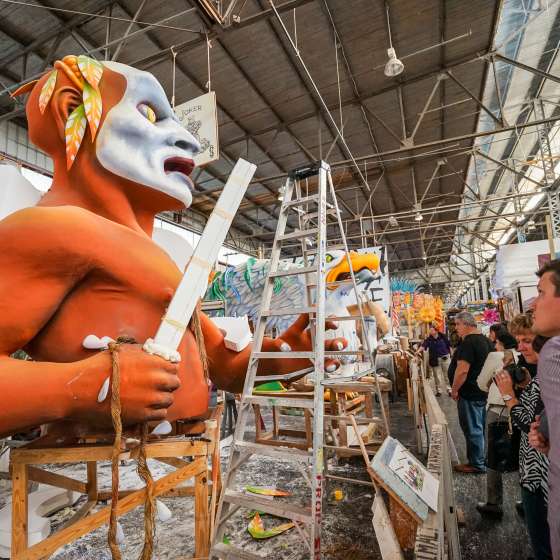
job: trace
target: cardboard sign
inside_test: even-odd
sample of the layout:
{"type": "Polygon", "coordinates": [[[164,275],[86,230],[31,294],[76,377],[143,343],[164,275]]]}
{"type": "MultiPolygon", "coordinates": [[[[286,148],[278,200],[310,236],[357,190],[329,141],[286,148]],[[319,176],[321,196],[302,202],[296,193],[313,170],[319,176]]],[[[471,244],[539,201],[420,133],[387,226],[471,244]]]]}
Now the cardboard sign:
{"type": "Polygon", "coordinates": [[[196,166],[203,166],[219,159],[218,119],[216,97],[215,92],[210,92],[175,107],[175,112],[182,125],[194,136],[201,146],[201,151],[194,159],[196,166]]]}

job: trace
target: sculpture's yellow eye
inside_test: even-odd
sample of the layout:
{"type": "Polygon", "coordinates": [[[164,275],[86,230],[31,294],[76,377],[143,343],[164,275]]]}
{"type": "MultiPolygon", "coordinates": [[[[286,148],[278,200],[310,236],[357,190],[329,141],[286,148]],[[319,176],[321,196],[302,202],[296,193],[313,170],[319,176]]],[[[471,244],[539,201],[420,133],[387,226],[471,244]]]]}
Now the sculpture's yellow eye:
{"type": "Polygon", "coordinates": [[[143,103],[139,103],[138,108],[139,112],[152,123],[155,123],[157,119],[154,110],[148,105],[143,103]]]}
{"type": "Polygon", "coordinates": [[[330,254],[326,254],[326,258],[325,256],[326,263],[328,263],[332,262],[333,258],[334,257],[330,254]]]}

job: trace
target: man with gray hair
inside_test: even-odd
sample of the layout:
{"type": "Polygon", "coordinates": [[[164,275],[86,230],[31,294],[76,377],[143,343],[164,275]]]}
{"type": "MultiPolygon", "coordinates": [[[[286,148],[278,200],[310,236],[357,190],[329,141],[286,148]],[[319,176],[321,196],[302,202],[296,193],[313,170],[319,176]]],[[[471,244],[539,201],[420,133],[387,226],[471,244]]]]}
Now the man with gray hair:
{"type": "Polygon", "coordinates": [[[456,364],[453,380],[451,396],[457,402],[459,422],[466,441],[468,463],[456,465],[454,470],[464,473],[484,473],[486,469],[485,464],[485,454],[484,435],[486,416],[486,406],[487,394],[478,387],[477,380],[488,354],[492,351],[492,346],[488,338],[478,332],[476,320],[472,314],[467,312],[460,312],[455,317],[455,325],[458,334],[461,338],[461,342],[457,349],[455,358],[456,364]]]}

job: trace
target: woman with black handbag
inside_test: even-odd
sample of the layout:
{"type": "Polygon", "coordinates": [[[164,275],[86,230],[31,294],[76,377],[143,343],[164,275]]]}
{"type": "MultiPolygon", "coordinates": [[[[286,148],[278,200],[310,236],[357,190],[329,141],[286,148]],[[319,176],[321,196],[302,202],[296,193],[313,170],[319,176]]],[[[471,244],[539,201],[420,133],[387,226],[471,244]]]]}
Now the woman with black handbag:
{"type": "Polygon", "coordinates": [[[496,373],[501,370],[511,362],[517,362],[519,355],[516,351],[517,343],[515,337],[503,329],[495,337],[496,351],[489,354],[477,379],[477,384],[481,390],[488,393],[486,423],[486,492],[487,498],[485,502],[479,502],[476,507],[479,512],[484,515],[501,516],[503,512],[503,488],[502,473],[518,470],[519,440],[519,433],[518,429],[512,429],[508,409],[493,379],[496,373]]]}
{"type": "MultiPolygon", "coordinates": [[[[547,517],[548,487],[548,457],[531,447],[528,441],[528,434],[531,423],[535,421],[535,417],[542,412],[543,407],[538,380],[535,376],[517,398],[515,392],[515,376],[520,374],[512,369],[499,372],[495,377],[495,381],[509,411],[512,423],[521,430],[521,438],[519,460],[520,483],[522,488],[522,499],[527,527],[535,560],[552,560],[552,555],[547,517]]],[[[546,341],[547,337],[537,336],[533,341],[533,349],[538,353],[546,341]]]]}

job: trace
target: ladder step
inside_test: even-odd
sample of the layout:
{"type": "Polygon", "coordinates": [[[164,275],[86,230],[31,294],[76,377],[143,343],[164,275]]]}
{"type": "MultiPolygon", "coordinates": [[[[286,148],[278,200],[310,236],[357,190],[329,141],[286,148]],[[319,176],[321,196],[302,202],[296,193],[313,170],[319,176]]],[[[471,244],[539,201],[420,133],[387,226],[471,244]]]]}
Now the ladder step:
{"type": "Polygon", "coordinates": [[[315,266],[311,266],[307,267],[295,267],[285,270],[269,271],[269,277],[277,277],[295,275],[311,273],[316,273],[317,270],[315,266]]]}
{"type": "Polygon", "coordinates": [[[212,548],[209,558],[219,558],[223,560],[264,560],[266,557],[256,554],[254,554],[243,549],[224,543],[216,543],[212,548]]]}
{"type": "MultiPolygon", "coordinates": [[[[299,408],[314,409],[314,403],[313,399],[296,398],[269,396],[251,395],[242,397],[242,403],[255,404],[265,406],[277,406],[289,408],[299,408]]],[[[283,393],[279,393],[280,396],[283,393]]]]}
{"type": "Polygon", "coordinates": [[[280,443],[274,446],[244,441],[236,441],[233,445],[236,450],[243,453],[249,453],[261,456],[265,456],[294,462],[309,463],[312,461],[312,454],[308,451],[287,447],[283,447],[280,443]]]}
{"type": "Polygon", "coordinates": [[[318,194],[314,194],[316,195],[312,195],[305,197],[297,198],[292,200],[288,202],[284,202],[282,205],[283,210],[291,207],[296,206],[310,202],[317,202],[318,200],[318,194]]]}
{"type": "Polygon", "coordinates": [[[230,490],[226,490],[223,497],[224,501],[245,507],[249,509],[255,509],[273,515],[308,524],[312,523],[312,518],[310,509],[279,501],[273,501],[254,495],[248,495],[243,493],[230,490]]]}
{"type": "Polygon", "coordinates": [[[305,313],[316,313],[317,309],[316,306],[310,306],[306,307],[297,308],[299,307],[289,308],[284,308],[276,310],[266,310],[261,313],[261,316],[265,317],[278,316],[293,315],[297,315],[305,313]]]}
{"type": "Polygon", "coordinates": [[[307,368],[286,374],[270,375],[260,375],[255,378],[255,383],[257,384],[262,382],[275,381],[288,381],[296,377],[303,376],[308,374],[314,372],[314,368],[312,367],[307,368]]]}
{"type": "Polygon", "coordinates": [[[316,236],[318,233],[318,228],[312,228],[305,230],[299,230],[283,235],[277,237],[277,241],[280,241],[298,239],[312,236],[316,236]]]}
{"type": "Polygon", "coordinates": [[[276,359],[301,358],[302,359],[312,359],[315,357],[315,353],[312,351],[302,351],[280,352],[264,352],[253,352],[251,356],[252,359],[256,358],[261,359],[269,358],[276,359]]]}

